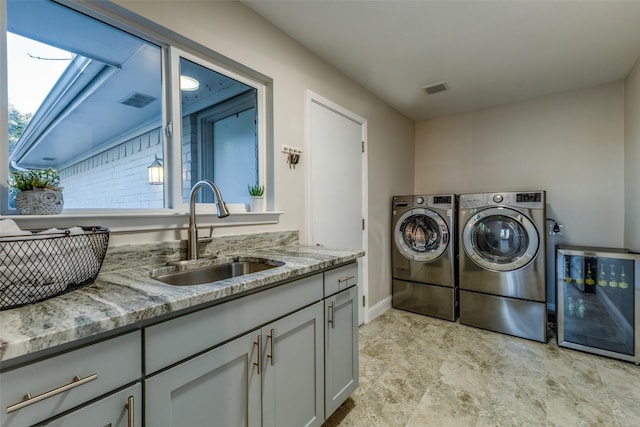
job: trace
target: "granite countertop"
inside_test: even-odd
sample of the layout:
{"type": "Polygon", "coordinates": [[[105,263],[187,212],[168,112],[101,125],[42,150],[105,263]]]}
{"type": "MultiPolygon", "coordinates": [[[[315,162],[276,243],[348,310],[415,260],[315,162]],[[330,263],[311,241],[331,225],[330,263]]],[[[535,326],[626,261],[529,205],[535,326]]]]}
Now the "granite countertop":
{"type": "Polygon", "coordinates": [[[123,328],[150,323],[154,318],[216,301],[229,299],[281,281],[288,280],[356,260],[363,252],[331,249],[314,246],[289,245],[263,249],[240,251],[216,257],[214,263],[228,262],[236,256],[266,259],[285,262],[282,266],[267,270],[203,285],[187,286],[174,286],[165,284],[151,278],[170,268],[161,266],[133,268],[117,271],[102,271],[94,283],[83,288],[31,305],[0,312],[0,363],[69,343],[123,328]]]}

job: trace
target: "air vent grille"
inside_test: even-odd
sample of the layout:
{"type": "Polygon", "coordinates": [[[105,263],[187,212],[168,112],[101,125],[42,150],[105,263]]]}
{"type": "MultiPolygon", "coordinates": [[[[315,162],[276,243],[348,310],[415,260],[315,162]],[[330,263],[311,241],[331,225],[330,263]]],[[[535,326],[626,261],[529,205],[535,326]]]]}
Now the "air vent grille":
{"type": "Polygon", "coordinates": [[[137,108],[143,108],[151,103],[157,99],[152,96],[140,93],[134,92],[121,101],[119,103],[137,108]]]}
{"type": "Polygon", "coordinates": [[[433,94],[444,91],[448,90],[449,88],[446,82],[442,81],[434,84],[428,85],[423,87],[423,90],[429,94],[433,94]]]}

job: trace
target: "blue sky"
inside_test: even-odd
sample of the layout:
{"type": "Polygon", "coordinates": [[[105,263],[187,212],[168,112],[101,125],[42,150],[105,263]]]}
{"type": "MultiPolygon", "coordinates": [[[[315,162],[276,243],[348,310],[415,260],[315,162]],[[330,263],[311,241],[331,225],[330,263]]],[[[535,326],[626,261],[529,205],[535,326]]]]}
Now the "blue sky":
{"type": "Polygon", "coordinates": [[[9,103],[13,104],[21,113],[35,113],[37,109],[69,63],[72,55],[68,52],[8,32],[7,37],[8,69],[8,91],[9,103]],[[38,59],[33,57],[58,59],[63,58],[68,60],[54,60],[38,59]]]}

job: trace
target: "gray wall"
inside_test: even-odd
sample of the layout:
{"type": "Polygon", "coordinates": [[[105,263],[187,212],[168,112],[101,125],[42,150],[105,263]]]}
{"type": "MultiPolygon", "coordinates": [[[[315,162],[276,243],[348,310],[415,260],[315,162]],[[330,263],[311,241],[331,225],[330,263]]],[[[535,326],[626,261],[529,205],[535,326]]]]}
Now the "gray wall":
{"type": "Polygon", "coordinates": [[[624,246],[640,253],[640,57],[625,81],[625,201],[625,233],[624,246]]]}
{"type": "Polygon", "coordinates": [[[548,284],[549,300],[553,309],[555,303],[554,270],[553,254],[555,245],[560,243],[616,247],[624,246],[624,211],[625,207],[624,180],[625,151],[624,136],[624,82],[620,81],[585,89],[546,96],[524,102],[479,110],[418,123],[416,128],[415,191],[420,193],[441,192],[463,193],[468,192],[523,190],[547,190],[547,216],[557,220],[564,225],[564,237],[547,237],[548,284]]]}

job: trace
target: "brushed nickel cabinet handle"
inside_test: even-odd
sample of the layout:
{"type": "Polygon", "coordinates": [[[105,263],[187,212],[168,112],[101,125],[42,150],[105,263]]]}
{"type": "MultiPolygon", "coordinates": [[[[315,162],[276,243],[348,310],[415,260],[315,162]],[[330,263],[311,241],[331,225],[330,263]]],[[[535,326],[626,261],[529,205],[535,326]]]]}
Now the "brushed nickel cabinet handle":
{"type": "Polygon", "coordinates": [[[84,378],[80,378],[79,376],[74,376],[73,380],[69,383],[36,396],[32,396],[28,393],[24,396],[22,401],[13,405],[7,407],[6,410],[7,414],[11,413],[25,407],[70,390],[97,379],[98,377],[97,373],[88,376],[84,378]]]}
{"type": "Polygon", "coordinates": [[[128,414],[128,427],[135,427],[134,425],[135,421],[134,416],[134,396],[130,396],[129,395],[127,404],[128,414]]]}
{"type": "Polygon", "coordinates": [[[331,326],[333,328],[335,328],[335,302],[331,302],[328,308],[329,313],[329,317],[328,322],[331,326]]]}
{"type": "Polygon", "coordinates": [[[257,374],[261,376],[262,366],[262,335],[258,335],[256,340],[253,344],[257,346],[257,361],[252,363],[254,364],[253,365],[257,367],[257,374]]]}
{"type": "Polygon", "coordinates": [[[268,355],[266,357],[270,359],[271,366],[275,366],[274,350],[275,352],[275,330],[271,329],[269,334],[267,335],[267,339],[270,339],[270,354],[266,354],[268,355]]]}
{"type": "Polygon", "coordinates": [[[341,283],[349,280],[355,278],[355,275],[351,275],[349,276],[345,276],[341,278],[338,279],[338,282],[341,283]]]}

